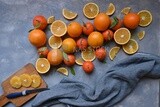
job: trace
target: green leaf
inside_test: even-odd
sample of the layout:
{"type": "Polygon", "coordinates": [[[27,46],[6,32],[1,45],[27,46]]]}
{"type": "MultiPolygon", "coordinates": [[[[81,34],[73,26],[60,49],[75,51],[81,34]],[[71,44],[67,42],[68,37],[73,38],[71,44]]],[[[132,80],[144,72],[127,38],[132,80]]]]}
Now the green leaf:
{"type": "Polygon", "coordinates": [[[112,28],[118,24],[118,18],[116,17],[115,16],[112,20],[112,22],[110,28],[112,28]]]}
{"type": "Polygon", "coordinates": [[[70,67],[70,72],[71,70],[72,75],[75,75],[75,71],[73,67],[70,67]]]}
{"type": "Polygon", "coordinates": [[[64,51],[63,53],[63,58],[67,61],[69,61],[68,56],[64,51]]]}
{"type": "Polygon", "coordinates": [[[34,26],[34,29],[38,29],[41,25],[41,22],[37,20],[35,21],[39,22],[34,26]]]}

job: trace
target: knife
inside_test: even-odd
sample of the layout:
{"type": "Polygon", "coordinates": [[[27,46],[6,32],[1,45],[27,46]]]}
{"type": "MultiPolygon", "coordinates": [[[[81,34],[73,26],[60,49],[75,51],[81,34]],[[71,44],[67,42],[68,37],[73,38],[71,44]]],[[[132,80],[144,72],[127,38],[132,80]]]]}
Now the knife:
{"type": "Polygon", "coordinates": [[[50,89],[48,88],[38,88],[38,89],[24,90],[25,91],[11,93],[5,96],[9,99],[11,99],[23,96],[27,96],[26,95],[34,93],[43,91],[48,90],[50,89]]]}

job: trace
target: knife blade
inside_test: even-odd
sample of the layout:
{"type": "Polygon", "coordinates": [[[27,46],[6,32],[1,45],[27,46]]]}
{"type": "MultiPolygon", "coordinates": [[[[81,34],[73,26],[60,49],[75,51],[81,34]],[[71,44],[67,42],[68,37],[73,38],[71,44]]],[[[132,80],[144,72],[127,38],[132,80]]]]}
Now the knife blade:
{"type": "Polygon", "coordinates": [[[23,96],[27,96],[26,95],[38,92],[43,92],[41,91],[49,90],[49,88],[38,88],[38,89],[24,90],[25,91],[11,93],[5,96],[9,99],[11,99],[23,96]]]}

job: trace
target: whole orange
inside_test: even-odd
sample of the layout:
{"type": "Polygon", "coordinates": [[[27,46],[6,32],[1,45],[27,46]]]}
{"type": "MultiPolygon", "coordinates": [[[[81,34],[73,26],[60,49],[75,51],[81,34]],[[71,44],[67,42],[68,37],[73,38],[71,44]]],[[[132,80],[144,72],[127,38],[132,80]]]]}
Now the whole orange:
{"type": "Polygon", "coordinates": [[[91,47],[96,48],[97,48],[103,45],[103,43],[104,39],[102,34],[99,32],[95,31],[91,33],[88,37],[88,43],[91,47]]]}
{"type": "Polygon", "coordinates": [[[64,52],[70,54],[70,53],[74,53],[76,50],[76,43],[74,39],[70,38],[67,38],[63,40],[62,44],[62,48],[64,52]]]}
{"type": "Polygon", "coordinates": [[[55,66],[61,64],[63,60],[63,55],[61,50],[59,49],[54,49],[50,51],[49,52],[47,56],[47,58],[51,65],[55,66]]]}
{"type": "Polygon", "coordinates": [[[37,47],[39,47],[43,46],[46,42],[46,35],[43,31],[38,29],[35,29],[33,30],[29,33],[28,38],[31,44],[37,47]]]}
{"type": "Polygon", "coordinates": [[[68,54],[66,60],[64,57],[64,63],[68,66],[73,66],[75,63],[75,56],[72,54],[68,54]]]}
{"type": "Polygon", "coordinates": [[[105,48],[102,47],[97,49],[96,50],[95,54],[97,59],[101,61],[102,61],[106,58],[107,52],[105,48]]]}
{"type": "Polygon", "coordinates": [[[85,61],[82,66],[83,70],[87,73],[91,73],[94,69],[94,64],[90,61],[85,61]]]}
{"type": "Polygon", "coordinates": [[[103,31],[107,29],[108,29],[109,25],[110,27],[111,21],[109,17],[109,16],[104,13],[100,13],[95,17],[94,22],[94,24],[95,28],[99,31],[103,31]]]}
{"type": "Polygon", "coordinates": [[[134,29],[139,25],[140,21],[140,16],[136,13],[127,13],[129,14],[125,15],[123,20],[124,26],[130,29],[134,29]]]}
{"type": "Polygon", "coordinates": [[[68,25],[67,30],[67,31],[70,37],[74,37],[72,38],[79,37],[82,33],[82,25],[81,27],[80,23],[76,22],[72,22],[68,25]]]}
{"type": "Polygon", "coordinates": [[[44,16],[40,15],[38,15],[34,17],[33,20],[33,26],[38,28],[39,29],[44,30],[47,26],[47,20],[44,16]]]}

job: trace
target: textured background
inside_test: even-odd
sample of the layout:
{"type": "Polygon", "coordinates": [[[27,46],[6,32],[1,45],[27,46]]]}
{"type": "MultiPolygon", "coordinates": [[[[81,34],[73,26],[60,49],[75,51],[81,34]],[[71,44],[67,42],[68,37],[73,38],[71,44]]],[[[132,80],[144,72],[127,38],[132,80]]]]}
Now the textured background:
{"type": "MultiPolygon", "coordinates": [[[[159,12],[160,8],[160,0],[118,0],[75,0],[0,0],[0,17],[1,15],[0,24],[0,74],[1,78],[0,79],[0,84],[9,76],[15,72],[27,63],[31,63],[35,64],[35,62],[38,57],[36,50],[36,48],[31,45],[28,40],[28,31],[33,28],[32,24],[32,20],[34,16],[40,14],[45,16],[46,18],[52,15],[57,19],[63,20],[67,24],[70,22],[64,19],[61,12],[62,8],[66,8],[74,11],[78,13],[78,17],[74,20],[81,23],[89,20],[83,16],[82,9],[84,4],[91,1],[97,3],[100,7],[100,11],[105,11],[107,7],[110,2],[114,3],[116,7],[116,11],[114,16],[119,16],[121,11],[124,7],[129,6],[132,8],[132,11],[137,12],[144,9],[147,9],[152,12],[153,17],[153,21],[150,26],[144,28],[140,27],[131,33],[133,34],[132,38],[136,39],[139,44],[139,52],[145,52],[160,55],[160,31],[159,33],[160,28],[159,23],[160,25],[160,16],[159,12]],[[145,38],[141,41],[134,35],[141,30],[145,30],[146,32],[145,38]]],[[[159,107],[159,80],[143,79],[138,85],[134,91],[134,92],[119,104],[115,105],[115,107],[155,107],[159,107]]],[[[116,61],[129,56],[125,54],[121,49],[114,61],[110,61],[108,57],[106,60],[108,64],[102,64],[96,60],[93,62],[96,66],[94,72],[90,75],[85,74],[80,66],[76,65],[74,67],[76,71],[76,76],[72,76],[71,72],[68,78],[73,78],[78,80],[83,81],[91,85],[94,85],[94,81],[92,81],[92,78],[96,78],[97,74],[102,73],[105,69],[116,61]]],[[[56,67],[52,67],[49,73],[41,76],[46,80],[49,87],[54,85],[58,83],[64,76],[56,72],[55,71],[56,67]]],[[[113,42],[106,45],[106,49],[108,50],[115,45],[113,42]]],[[[46,29],[47,37],[48,39],[51,35],[51,31],[50,33],[49,27],[46,29]]],[[[28,107],[32,104],[32,100],[23,106],[28,107]]],[[[5,106],[8,107],[14,107],[11,103],[5,106]]],[[[0,94],[2,94],[2,88],[0,88],[0,94]]],[[[57,106],[60,107],[60,105],[57,106]]]]}

